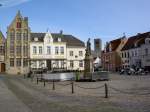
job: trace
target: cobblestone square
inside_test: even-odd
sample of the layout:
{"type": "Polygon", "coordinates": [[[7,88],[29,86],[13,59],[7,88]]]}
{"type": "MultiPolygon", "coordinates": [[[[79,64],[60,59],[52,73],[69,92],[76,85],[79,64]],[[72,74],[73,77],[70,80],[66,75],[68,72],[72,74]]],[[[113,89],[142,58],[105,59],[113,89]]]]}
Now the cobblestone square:
{"type": "Polygon", "coordinates": [[[38,85],[35,78],[32,82],[31,79],[24,79],[23,76],[19,76],[1,75],[0,78],[0,106],[1,112],[50,112],[48,111],[55,112],[101,112],[139,112],[150,112],[150,86],[149,88],[150,82],[150,75],[144,76],[131,76],[123,75],[121,76],[115,73],[110,74],[111,80],[109,81],[87,82],[74,82],[74,94],[71,93],[71,88],[70,81],[59,82],[55,82],[55,90],[52,90],[52,82],[46,82],[44,88],[44,83],[39,81],[38,85]],[[105,94],[105,90],[103,86],[106,82],[108,86],[108,98],[104,98],[105,94]]]}

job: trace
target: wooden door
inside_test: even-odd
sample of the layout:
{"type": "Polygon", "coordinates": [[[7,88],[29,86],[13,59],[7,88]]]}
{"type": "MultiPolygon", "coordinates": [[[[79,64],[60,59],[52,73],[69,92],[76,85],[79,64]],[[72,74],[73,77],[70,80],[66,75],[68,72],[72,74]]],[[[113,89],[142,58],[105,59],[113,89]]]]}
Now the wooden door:
{"type": "Polygon", "coordinates": [[[5,63],[1,63],[1,72],[5,72],[5,63]]]}

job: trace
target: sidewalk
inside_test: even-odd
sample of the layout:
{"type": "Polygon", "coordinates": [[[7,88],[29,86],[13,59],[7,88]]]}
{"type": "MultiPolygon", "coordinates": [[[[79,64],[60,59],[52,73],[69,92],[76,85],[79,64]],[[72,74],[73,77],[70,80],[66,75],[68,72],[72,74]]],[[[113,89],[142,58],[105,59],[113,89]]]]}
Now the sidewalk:
{"type": "Polygon", "coordinates": [[[11,92],[3,82],[2,79],[2,77],[0,77],[0,111],[3,112],[33,112],[25,105],[11,92]]]}

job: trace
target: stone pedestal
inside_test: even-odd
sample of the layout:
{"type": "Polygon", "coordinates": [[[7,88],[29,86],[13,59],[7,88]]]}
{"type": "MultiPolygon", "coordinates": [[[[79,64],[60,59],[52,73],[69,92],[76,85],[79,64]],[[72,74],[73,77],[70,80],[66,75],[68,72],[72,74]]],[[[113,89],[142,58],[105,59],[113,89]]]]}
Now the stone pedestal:
{"type": "Polygon", "coordinates": [[[87,42],[86,53],[85,54],[84,67],[84,78],[87,79],[92,79],[93,65],[93,58],[91,52],[91,48],[90,37],[87,42]]]}
{"type": "Polygon", "coordinates": [[[92,78],[93,66],[93,57],[91,56],[85,56],[84,65],[84,78],[91,79],[92,78]]]}

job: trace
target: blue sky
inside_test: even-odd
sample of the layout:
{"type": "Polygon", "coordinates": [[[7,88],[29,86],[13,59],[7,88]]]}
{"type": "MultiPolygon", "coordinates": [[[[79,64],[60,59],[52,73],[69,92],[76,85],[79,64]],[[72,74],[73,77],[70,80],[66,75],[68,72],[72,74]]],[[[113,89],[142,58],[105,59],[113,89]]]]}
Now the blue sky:
{"type": "Polygon", "coordinates": [[[140,33],[150,31],[150,8],[149,3],[150,5],[150,0],[0,0],[0,3],[4,5],[0,9],[0,28],[3,32],[5,34],[8,25],[10,24],[17,12],[17,10],[20,10],[23,16],[29,16],[29,22],[32,32],[46,32],[47,28],[49,28],[51,32],[58,32],[62,29],[65,34],[71,34],[79,38],[84,41],[86,41],[90,38],[101,38],[104,43],[113,39],[121,37],[125,31],[127,36],[131,36],[140,33]]]}

